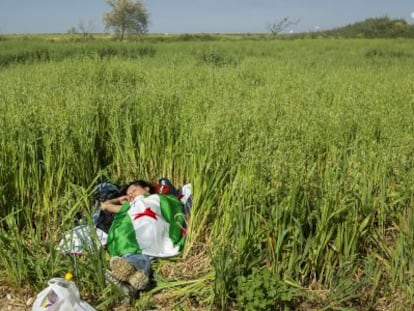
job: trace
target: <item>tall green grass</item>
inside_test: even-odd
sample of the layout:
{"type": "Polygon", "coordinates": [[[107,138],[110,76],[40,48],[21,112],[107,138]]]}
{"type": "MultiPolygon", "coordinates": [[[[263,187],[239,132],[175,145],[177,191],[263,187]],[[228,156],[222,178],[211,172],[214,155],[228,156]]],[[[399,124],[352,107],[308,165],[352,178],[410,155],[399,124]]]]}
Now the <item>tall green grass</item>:
{"type": "MultiPolygon", "coordinates": [[[[194,265],[186,275],[167,281],[161,273],[165,260],[155,264],[157,285],[149,295],[165,292],[178,304],[191,302],[200,308],[253,310],[309,308],[322,309],[372,309],[395,306],[396,300],[411,308],[414,300],[409,278],[413,272],[412,249],[412,222],[414,162],[413,91],[410,67],[412,43],[408,41],[316,40],[312,41],[193,42],[154,44],[148,45],[99,43],[99,49],[113,51],[110,57],[88,57],[97,51],[95,44],[84,44],[76,57],[36,58],[29,62],[10,61],[0,72],[0,147],[0,269],[5,271],[7,282],[16,288],[30,284],[33,290],[39,290],[50,277],[76,267],[77,282],[93,303],[103,310],[116,303],[117,296],[108,295],[100,271],[106,266],[102,250],[90,257],[74,261],[57,253],[55,247],[64,231],[73,227],[75,213],[90,214],[90,191],[98,180],[125,182],[137,177],[153,180],[166,175],[177,185],[192,182],[194,190],[194,204],[186,248],[177,264],[209,256],[212,264],[204,270],[194,265]],[[152,49],[151,57],[131,58],[121,52],[138,49],[152,49]],[[372,50],[383,51],[372,56],[372,50]],[[201,277],[198,270],[206,271],[201,277]]],[[[73,44],[55,43],[41,47],[51,55],[63,55],[73,50],[73,44]]],[[[155,304],[148,295],[137,302],[137,306],[155,304]]],[[[14,42],[16,52],[0,55],[17,55],[27,49],[14,42]]]]}

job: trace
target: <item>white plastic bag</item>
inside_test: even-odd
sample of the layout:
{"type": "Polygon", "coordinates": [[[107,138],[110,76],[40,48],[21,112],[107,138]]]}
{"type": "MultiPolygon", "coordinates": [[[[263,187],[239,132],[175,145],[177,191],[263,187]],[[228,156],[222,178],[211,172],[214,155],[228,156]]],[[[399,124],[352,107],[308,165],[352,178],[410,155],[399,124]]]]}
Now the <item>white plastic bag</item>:
{"type": "Polygon", "coordinates": [[[97,311],[87,303],[81,300],[80,297],[79,291],[74,282],[67,280],[63,278],[52,278],[48,283],[49,286],[38,294],[36,299],[33,304],[32,311],[97,311]]]}

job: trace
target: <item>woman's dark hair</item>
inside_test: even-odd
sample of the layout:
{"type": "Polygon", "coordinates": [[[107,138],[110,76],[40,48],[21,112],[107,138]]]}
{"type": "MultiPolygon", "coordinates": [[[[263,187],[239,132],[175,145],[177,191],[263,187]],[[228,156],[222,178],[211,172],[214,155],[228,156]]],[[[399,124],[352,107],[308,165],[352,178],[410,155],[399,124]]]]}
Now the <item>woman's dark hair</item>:
{"type": "Polygon", "coordinates": [[[148,187],[149,189],[149,193],[154,195],[155,191],[154,185],[144,180],[135,180],[125,186],[125,192],[131,185],[143,187],[142,188],[148,187]]]}

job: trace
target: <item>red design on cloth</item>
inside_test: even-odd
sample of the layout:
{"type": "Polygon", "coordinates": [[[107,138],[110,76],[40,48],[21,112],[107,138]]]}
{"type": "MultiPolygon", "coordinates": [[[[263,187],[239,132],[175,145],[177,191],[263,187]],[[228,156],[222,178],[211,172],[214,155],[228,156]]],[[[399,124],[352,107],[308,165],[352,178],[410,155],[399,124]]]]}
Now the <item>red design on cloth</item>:
{"type": "Polygon", "coordinates": [[[144,212],[140,213],[137,213],[134,218],[133,220],[136,220],[142,217],[147,216],[152,218],[156,220],[157,218],[156,212],[152,211],[149,207],[145,209],[144,212]]]}

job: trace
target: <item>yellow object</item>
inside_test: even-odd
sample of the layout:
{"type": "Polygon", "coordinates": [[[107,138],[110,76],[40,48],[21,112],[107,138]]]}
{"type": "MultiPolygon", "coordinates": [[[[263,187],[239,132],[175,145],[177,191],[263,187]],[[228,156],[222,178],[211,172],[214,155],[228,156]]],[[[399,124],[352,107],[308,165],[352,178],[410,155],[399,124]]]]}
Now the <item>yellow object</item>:
{"type": "Polygon", "coordinates": [[[68,281],[71,281],[73,277],[73,274],[70,272],[68,272],[66,273],[64,278],[68,281]]]}

